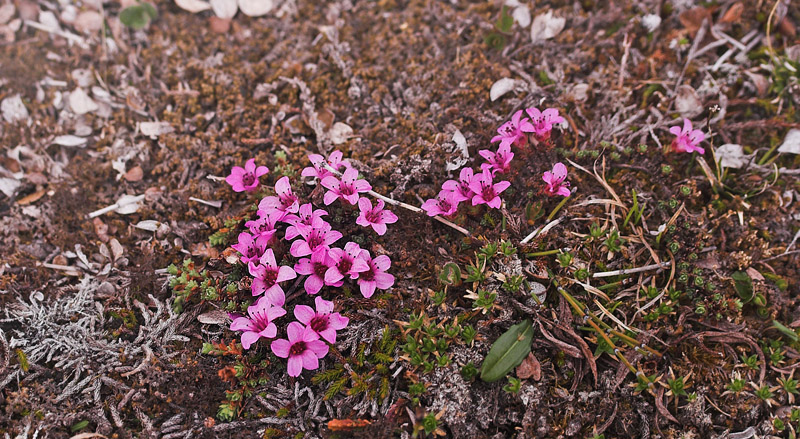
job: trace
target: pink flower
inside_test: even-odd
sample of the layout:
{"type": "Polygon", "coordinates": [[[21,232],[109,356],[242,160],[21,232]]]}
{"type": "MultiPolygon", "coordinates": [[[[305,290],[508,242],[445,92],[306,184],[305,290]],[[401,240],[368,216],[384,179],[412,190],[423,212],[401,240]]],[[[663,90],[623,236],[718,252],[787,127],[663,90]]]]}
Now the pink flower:
{"type": "Polygon", "coordinates": [[[312,254],[310,258],[302,258],[295,264],[294,269],[298,274],[308,275],[304,283],[304,288],[309,295],[314,295],[318,293],[326,283],[325,280],[325,274],[330,267],[335,265],[335,261],[328,255],[328,249],[319,246],[312,254]]]}
{"type": "Polygon", "coordinates": [[[324,248],[326,251],[330,249],[330,245],[342,237],[341,233],[332,229],[328,223],[322,221],[322,224],[318,226],[307,226],[299,223],[297,226],[302,239],[293,241],[290,248],[291,255],[295,257],[300,257],[310,255],[318,248],[324,248]]]}
{"type": "Polygon", "coordinates": [[[499,134],[491,139],[492,143],[499,141],[501,145],[506,145],[510,146],[513,144],[517,146],[524,146],[527,141],[526,132],[532,131],[533,127],[529,123],[527,118],[522,119],[523,110],[519,110],[512,116],[512,120],[501,125],[497,130],[499,134]]]}
{"type": "Polygon", "coordinates": [[[319,368],[319,358],[323,358],[328,353],[329,349],[328,345],[324,342],[319,340],[319,336],[309,327],[304,327],[300,322],[290,322],[287,328],[288,340],[284,339],[280,339],[274,340],[271,344],[271,350],[277,356],[283,358],[288,358],[288,374],[293,377],[299,376],[303,369],[312,370],[319,368]]]}
{"type": "Polygon", "coordinates": [[[277,333],[277,328],[273,321],[287,313],[283,308],[273,306],[266,297],[262,297],[253,305],[249,306],[247,310],[249,317],[239,317],[234,319],[230,327],[231,331],[243,331],[241,338],[242,348],[247,349],[260,338],[274,338],[277,333]]]}
{"type": "Polygon", "coordinates": [[[500,208],[502,201],[498,195],[510,186],[510,182],[505,181],[494,183],[492,173],[487,169],[480,174],[476,174],[470,182],[470,187],[475,194],[472,199],[472,205],[486,204],[490,207],[495,208],[500,208]]]}
{"type": "Polygon", "coordinates": [[[701,155],[705,153],[704,149],[698,145],[705,139],[705,134],[700,130],[694,130],[691,121],[685,118],[684,120],[683,130],[678,126],[674,126],[669,129],[671,133],[678,137],[672,141],[672,147],[675,152],[689,152],[687,153],[697,152],[701,154],[701,155]]]}
{"type": "Polygon", "coordinates": [[[567,197],[571,195],[569,188],[570,183],[565,180],[567,176],[567,170],[566,166],[559,162],[554,165],[552,172],[548,171],[545,171],[542,177],[547,184],[546,192],[551,196],[560,195],[567,197]]]}
{"type": "Polygon", "coordinates": [[[244,168],[235,165],[231,170],[231,174],[225,178],[226,182],[231,185],[233,190],[236,192],[240,192],[244,191],[251,192],[255,191],[259,184],[259,177],[268,173],[269,171],[266,166],[260,166],[256,167],[255,163],[255,159],[251,158],[246,163],[244,168]]]}
{"type": "Polygon", "coordinates": [[[469,183],[473,177],[473,169],[466,167],[461,169],[459,179],[458,181],[454,180],[449,180],[444,182],[441,189],[448,191],[453,192],[456,202],[471,200],[474,194],[469,187],[469,183]]]}
{"type": "Polygon", "coordinates": [[[254,236],[246,232],[241,232],[238,236],[238,243],[230,246],[241,253],[241,262],[247,264],[252,261],[258,260],[264,253],[267,248],[269,239],[262,236],[254,236]]]}
{"type": "Polygon", "coordinates": [[[276,226],[279,221],[284,220],[285,212],[279,210],[275,210],[269,214],[268,212],[259,210],[258,212],[259,218],[255,220],[246,221],[245,226],[248,227],[251,233],[256,236],[262,236],[268,240],[272,239],[276,232],[276,226]]]}
{"type": "Polygon", "coordinates": [[[559,113],[557,109],[551,108],[546,109],[542,112],[534,107],[532,107],[525,110],[531,119],[531,126],[529,129],[525,129],[526,132],[533,132],[539,140],[545,140],[549,138],[552,127],[555,124],[562,123],[565,121],[563,117],[559,116],[559,113]]]}
{"type": "Polygon", "coordinates": [[[438,215],[449,216],[455,213],[458,207],[459,201],[457,201],[455,193],[447,190],[441,190],[435,199],[426,200],[421,207],[431,217],[438,215]]]}
{"type": "Polygon", "coordinates": [[[385,204],[383,200],[377,200],[374,209],[369,199],[365,198],[359,198],[358,203],[360,214],[356,221],[357,224],[365,227],[371,226],[378,235],[384,235],[387,230],[386,224],[391,224],[396,222],[398,218],[394,213],[383,208],[385,204]]]}
{"type": "Polygon", "coordinates": [[[299,205],[297,196],[293,194],[290,183],[289,178],[285,176],[277,181],[275,185],[276,196],[268,196],[263,198],[259,204],[258,209],[263,210],[269,213],[278,210],[290,213],[295,213],[298,211],[299,205]]]}
{"type": "Polygon", "coordinates": [[[338,171],[342,167],[347,167],[346,163],[342,161],[343,153],[337,150],[330,154],[327,161],[325,159],[322,155],[316,154],[310,154],[308,157],[312,164],[312,167],[305,167],[300,175],[307,177],[315,177],[321,180],[326,177],[334,174],[326,168],[325,164],[338,171]]]}
{"type": "Polygon", "coordinates": [[[333,176],[329,176],[322,179],[321,184],[329,190],[324,196],[324,201],[325,205],[329,205],[339,198],[347,201],[352,205],[356,204],[359,198],[359,193],[363,193],[371,190],[371,186],[366,180],[358,179],[358,171],[352,168],[349,168],[344,171],[341,181],[333,176]]]}
{"type": "Polygon", "coordinates": [[[320,227],[327,222],[321,218],[329,213],[321,209],[313,209],[313,206],[309,203],[305,203],[299,207],[298,215],[288,214],[284,219],[284,221],[291,225],[287,227],[285,234],[285,240],[291,240],[298,236],[300,232],[298,228],[298,224],[314,227],[320,227]]]}
{"type": "Polygon", "coordinates": [[[489,150],[480,150],[479,153],[488,162],[481,165],[481,170],[489,169],[494,173],[498,172],[503,173],[507,172],[510,168],[510,163],[515,154],[511,150],[510,144],[501,144],[496,153],[492,152],[489,150]]]}
{"type": "Polygon", "coordinates": [[[316,313],[311,307],[304,305],[297,305],[294,309],[294,314],[298,321],[304,324],[322,338],[332,344],[336,342],[336,331],[343,329],[347,326],[349,319],[340,315],[340,313],[333,313],[334,305],[333,301],[327,301],[319,297],[315,297],[316,313]]]}
{"type": "Polygon", "coordinates": [[[325,274],[324,278],[326,284],[333,286],[342,286],[344,277],[348,276],[352,279],[358,279],[359,273],[370,270],[369,265],[359,256],[362,250],[358,244],[353,242],[348,242],[343,249],[337,248],[331,248],[327,255],[334,261],[334,265],[329,268],[325,274]]]}
{"type": "Polygon", "coordinates": [[[296,278],[297,276],[295,270],[288,266],[278,266],[272,249],[267,249],[261,257],[258,265],[252,262],[249,263],[248,268],[250,273],[254,278],[251,285],[252,295],[257,296],[263,294],[268,299],[270,303],[276,306],[283,306],[285,299],[285,295],[279,283],[296,278]]]}
{"type": "Polygon", "coordinates": [[[358,282],[362,295],[366,298],[370,298],[374,293],[376,289],[389,289],[394,283],[395,279],[393,275],[386,273],[391,265],[391,261],[389,257],[384,254],[373,259],[370,256],[369,251],[363,249],[359,257],[368,264],[369,269],[359,274],[358,282]]]}

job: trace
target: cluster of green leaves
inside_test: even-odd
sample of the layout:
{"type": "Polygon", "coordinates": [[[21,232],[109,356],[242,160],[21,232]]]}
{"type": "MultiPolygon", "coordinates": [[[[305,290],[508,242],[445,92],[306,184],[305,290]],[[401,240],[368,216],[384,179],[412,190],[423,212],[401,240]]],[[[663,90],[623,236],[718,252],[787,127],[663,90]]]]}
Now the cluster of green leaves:
{"type": "Polygon", "coordinates": [[[134,5],[128,6],[121,11],[119,17],[121,23],[135,30],[139,30],[145,28],[150,22],[158,17],[158,13],[154,5],[148,2],[138,2],[134,5]]]}
{"type": "Polygon", "coordinates": [[[230,292],[231,288],[235,292],[236,284],[228,284],[227,287],[223,287],[223,279],[217,279],[210,277],[207,269],[200,272],[197,271],[193,261],[190,259],[185,259],[182,265],[178,266],[174,264],[169,265],[167,270],[170,275],[169,284],[175,297],[173,304],[173,311],[177,313],[181,313],[185,304],[189,303],[191,299],[200,300],[216,300],[220,297],[219,294],[224,288],[230,292]]]}
{"type": "Polygon", "coordinates": [[[366,353],[369,346],[365,343],[359,344],[356,356],[345,358],[351,372],[347,372],[343,364],[337,363],[333,368],[317,373],[312,379],[313,384],[329,384],[323,399],[328,400],[344,391],[349,397],[366,393],[372,399],[382,401],[389,395],[390,387],[390,380],[392,372],[388,367],[395,361],[395,351],[398,341],[398,331],[384,328],[380,338],[369,348],[370,354],[366,353]]]}
{"type": "Polygon", "coordinates": [[[436,367],[447,367],[451,361],[448,351],[451,344],[455,342],[461,342],[470,345],[476,336],[476,330],[470,325],[460,323],[458,319],[449,324],[435,321],[426,315],[424,311],[411,314],[408,322],[400,322],[404,328],[405,342],[402,346],[403,355],[413,367],[422,369],[423,373],[431,372],[436,367]]]}
{"type": "Polygon", "coordinates": [[[227,246],[232,243],[236,235],[235,231],[239,223],[238,219],[229,218],[224,221],[224,226],[211,235],[209,237],[209,243],[213,246],[227,246]]]}
{"type": "Polygon", "coordinates": [[[514,21],[513,17],[509,13],[508,6],[503,6],[501,10],[498,18],[494,25],[495,29],[487,34],[484,38],[484,42],[491,48],[499,51],[503,49],[507,43],[507,36],[511,31],[514,21]]]}

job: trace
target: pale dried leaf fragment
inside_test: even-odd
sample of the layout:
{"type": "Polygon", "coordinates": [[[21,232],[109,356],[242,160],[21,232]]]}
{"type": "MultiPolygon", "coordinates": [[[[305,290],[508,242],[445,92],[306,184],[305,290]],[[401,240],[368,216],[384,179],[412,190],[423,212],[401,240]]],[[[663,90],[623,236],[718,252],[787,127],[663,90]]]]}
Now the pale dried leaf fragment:
{"type": "Polygon", "coordinates": [[[492,86],[490,90],[490,99],[494,102],[508,92],[513,90],[517,87],[518,81],[511,78],[501,78],[495,82],[492,86]]]}
{"type": "Polygon", "coordinates": [[[53,141],[53,143],[62,146],[71,147],[75,147],[84,146],[87,142],[87,138],[71,135],[62,135],[56,137],[53,141]]]}
{"type": "Polygon", "coordinates": [[[161,223],[155,220],[143,220],[134,225],[134,227],[139,229],[148,231],[153,232],[157,231],[161,223]]]}
{"type": "Polygon", "coordinates": [[[231,319],[226,311],[217,309],[198,315],[197,319],[200,323],[207,324],[214,324],[219,325],[226,326],[230,323],[231,319]]]}
{"type": "Polygon", "coordinates": [[[19,187],[21,186],[21,182],[15,179],[7,178],[0,178],[0,192],[4,193],[7,197],[11,198],[19,187]]]}
{"type": "Polygon", "coordinates": [[[15,13],[16,9],[13,3],[6,3],[0,6],[0,25],[5,24],[11,20],[15,13]]]}
{"type": "Polygon", "coordinates": [[[167,122],[161,121],[159,122],[142,122],[138,123],[138,127],[140,132],[145,135],[150,137],[151,139],[155,139],[159,136],[164,134],[168,134],[174,132],[174,128],[167,122]]]}
{"type": "Polygon", "coordinates": [[[210,0],[211,7],[217,17],[224,19],[229,19],[233,18],[238,10],[238,5],[236,0],[210,0]]]}
{"type": "Polygon", "coordinates": [[[98,32],[102,28],[103,22],[103,17],[98,11],[83,11],[77,15],[73,23],[74,28],[78,31],[87,34],[92,34],[98,32]]]}
{"type": "Polygon", "coordinates": [[[352,128],[348,125],[344,123],[340,122],[335,122],[329,132],[330,139],[334,145],[338,145],[342,144],[346,142],[352,137],[354,132],[352,128]]]}
{"type": "Polygon", "coordinates": [[[678,87],[675,102],[675,108],[681,117],[691,119],[700,114],[704,109],[699,96],[695,89],[689,85],[684,84],[678,87]]]}
{"type": "Polygon", "coordinates": [[[512,15],[513,19],[522,27],[525,28],[531,24],[531,15],[528,6],[524,5],[521,5],[514,9],[512,15]]]}
{"type": "Polygon", "coordinates": [[[11,96],[4,99],[0,104],[0,111],[2,114],[4,120],[9,123],[13,123],[17,121],[25,120],[29,117],[29,113],[22,100],[19,94],[11,96]]]}
{"type": "Polygon", "coordinates": [[[744,166],[749,161],[749,157],[744,154],[742,145],[737,144],[723,144],[715,151],[715,155],[721,167],[726,168],[734,168],[738,169],[744,166]]]}
{"type": "Polygon", "coordinates": [[[127,194],[120,197],[117,202],[117,206],[114,210],[118,213],[124,215],[131,214],[137,212],[141,207],[141,202],[144,196],[140,196],[128,195],[127,194]]]}
{"type": "Polygon", "coordinates": [[[95,111],[100,108],[82,88],[79,87],[70,93],[68,101],[71,110],[76,114],[81,115],[95,111]]]}
{"type": "Polygon", "coordinates": [[[452,139],[455,144],[455,152],[459,155],[445,163],[446,171],[451,171],[460,169],[469,160],[469,155],[466,138],[460,130],[456,129],[452,139]]]}
{"type": "Polygon", "coordinates": [[[555,16],[552,11],[549,11],[544,14],[537,15],[531,26],[531,38],[534,43],[553,38],[559,34],[564,29],[566,22],[565,18],[555,16]]]}
{"type": "Polygon", "coordinates": [[[526,379],[531,378],[535,381],[539,381],[541,378],[541,366],[539,361],[535,356],[533,352],[528,354],[528,355],[516,369],[516,374],[518,378],[522,379],[526,379]]]}
{"type": "Polygon", "coordinates": [[[181,8],[192,13],[197,13],[202,12],[206,10],[211,9],[211,6],[208,2],[200,0],[175,0],[176,5],[181,8]]]}
{"type": "Polygon", "coordinates": [[[781,153],[800,154],[800,129],[792,128],[787,134],[784,141],[778,149],[778,152],[781,153]]]}
{"type": "Polygon", "coordinates": [[[238,0],[238,4],[239,8],[244,15],[251,17],[255,17],[262,16],[266,14],[272,10],[274,6],[273,0],[238,0]]]}

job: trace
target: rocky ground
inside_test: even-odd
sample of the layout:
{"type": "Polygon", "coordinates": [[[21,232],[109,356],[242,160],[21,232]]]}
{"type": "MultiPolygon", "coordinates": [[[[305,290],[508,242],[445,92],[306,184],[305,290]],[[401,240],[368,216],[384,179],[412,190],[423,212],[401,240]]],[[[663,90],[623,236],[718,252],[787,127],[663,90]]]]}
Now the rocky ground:
{"type": "MultiPolygon", "coordinates": [[[[7,437],[455,437],[459,438],[552,437],[793,437],[800,424],[795,368],[800,364],[800,257],[800,84],[800,10],[787,1],[685,1],[569,2],[402,0],[275,1],[267,14],[252,18],[241,11],[230,20],[211,11],[189,12],[194,2],[153,1],[157,16],[137,31],[119,20],[129,2],[0,0],[0,236],[0,432],[7,437]],[[519,109],[556,107],[565,118],[548,140],[515,147],[503,208],[463,207],[450,219],[467,234],[409,210],[392,207],[399,218],[382,237],[354,223],[359,210],[333,203],[328,220],[350,241],[392,260],[393,287],[365,299],[351,282],[322,292],[350,322],[318,369],[293,378],[265,342],[243,351],[227,315],[251,304],[250,280],[230,245],[281,176],[289,176],[300,199],[323,208],[323,189],[300,178],[310,154],[340,150],[377,192],[418,207],[464,166],[478,168],[496,130],[519,109]],[[529,321],[532,352],[503,379],[489,383],[477,376],[492,344],[513,325],[529,321]],[[222,178],[251,158],[271,169],[255,194],[235,193],[222,178]],[[673,153],[671,128],[685,117],[706,133],[704,154],[673,153]],[[569,198],[547,196],[541,175],[558,161],[567,165],[572,192],[569,198]]],[[[312,303],[297,282],[288,282],[289,304],[312,303]]]]}

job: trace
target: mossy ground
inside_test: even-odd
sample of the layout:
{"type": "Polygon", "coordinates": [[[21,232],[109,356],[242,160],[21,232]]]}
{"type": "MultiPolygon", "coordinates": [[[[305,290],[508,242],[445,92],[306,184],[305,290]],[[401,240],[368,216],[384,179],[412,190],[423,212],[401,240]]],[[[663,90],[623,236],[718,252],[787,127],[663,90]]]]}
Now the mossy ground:
{"type": "MultiPolygon", "coordinates": [[[[18,33],[16,42],[0,46],[0,99],[19,93],[29,109],[31,123],[4,124],[0,137],[5,152],[27,144],[39,158],[23,162],[27,176],[15,199],[2,202],[1,303],[8,309],[38,290],[51,302],[71,293],[72,277],[39,263],[74,265],[77,243],[99,270],[83,272],[113,286],[99,300],[109,312],[100,336],[135,341],[145,316],[136,303],[173,300],[163,268],[188,258],[227,288],[220,299],[199,303],[199,292],[184,306],[180,329],[189,341],[168,343],[163,358],[152,356],[140,373],[115,372],[108,378],[125,386],[97,386],[98,401],[80,395],[54,402],[70,375],[50,361],[33,366],[34,376],[3,387],[0,432],[19,435],[27,424],[48,431],[48,437],[70,437],[75,426],[111,437],[190,435],[194,437],[397,436],[436,430],[450,437],[709,437],[754,427],[759,433],[788,436],[799,420],[789,379],[798,363],[798,338],[774,328],[800,321],[797,247],[788,248],[800,225],[798,155],[775,155],[773,149],[799,121],[797,76],[784,69],[771,74],[758,66],[771,63],[767,49],[759,45],[718,73],[708,69],[730,46],[725,44],[686,63],[695,36],[668,2],[554,2],[546,7],[567,18],[567,28],[553,40],[531,45],[529,31],[514,26],[499,49],[486,44],[502,8],[494,2],[401,1],[321,2],[296,0],[297,10],[282,18],[237,16],[223,35],[210,31],[208,13],[192,15],[167,2],[158,2],[159,18],[143,32],[121,29],[119,51],[111,53],[96,41],[86,50],[28,28],[18,33]],[[335,121],[351,125],[355,136],[339,146],[378,191],[412,204],[434,196],[448,176],[444,166],[456,157],[452,133],[464,132],[471,158],[488,147],[497,127],[518,109],[535,105],[558,107],[570,123],[545,143],[516,150],[503,212],[464,207],[453,220],[471,231],[470,238],[407,210],[394,210],[401,219],[382,237],[354,224],[356,210],[336,204],[330,209],[332,226],[373,253],[391,255],[396,284],[388,293],[364,300],[355,289],[324,291],[352,321],[319,372],[288,380],[281,363],[262,346],[243,357],[236,349],[203,344],[235,341],[236,335],[216,325],[201,325],[194,316],[230,302],[237,308],[250,297],[240,269],[224,262],[225,245],[210,246],[207,238],[221,229],[241,230],[254,200],[206,177],[222,175],[251,157],[270,167],[262,196],[281,174],[293,175],[296,194],[321,205],[322,192],[298,180],[307,154],[333,148],[326,131],[335,121]],[[670,153],[656,143],[669,144],[677,79],[701,92],[702,109],[693,119],[712,131],[710,144],[739,143],[759,166],[717,174],[710,152],[708,174],[694,156],[670,153]],[[462,376],[464,364],[479,366],[494,340],[525,317],[535,321],[533,349],[541,377],[524,379],[517,395],[503,391],[504,381],[489,384],[462,376]],[[109,116],[62,117],[52,100],[77,86],[76,68],[90,69],[93,83],[114,96],[109,116]],[[557,284],[608,324],[660,353],[646,357],[612,336],[631,366],[655,383],[650,389],[636,389],[637,379],[557,289],[557,284]],[[444,265],[455,262],[465,276],[482,248],[505,241],[516,251],[487,257],[483,280],[446,286],[439,279],[444,265]],[[541,174],[557,161],[568,162],[573,195],[548,219],[561,200],[545,196],[541,174]],[[148,194],[142,209],[131,215],[107,214],[92,222],[85,216],[127,194],[148,194]],[[430,358],[448,357],[449,365],[415,366],[408,337],[445,342],[430,358]],[[53,146],[51,137],[72,132],[82,124],[94,130],[85,148],[53,146]],[[176,131],[151,139],[136,132],[137,121],[166,120],[176,131]],[[507,76],[527,84],[493,103],[488,97],[492,83],[507,76]],[[141,180],[118,179],[111,161],[135,148],[126,168],[142,167],[141,180]],[[102,273],[103,250],[114,238],[123,246],[125,261],[102,273]],[[493,307],[483,314],[467,295],[478,288],[498,294],[493,307]],[[670,261],[669,268],[598,278],[592,274],[648,265],[670,261]],[[664,19],[656,32],[648,34],[637,21],[647,11],[664,19]],[[132,227],[144,219],[168,224],[169,231],[152,233],[132,227]],[[18,201],[44,190],[35,215],[18,201]],[[777,85],[759,93],[745,69],[777,85]],[[537,282],[546,288],[544,304],[537,304],[528,289],[537,282]],[[523,246],[524,236],[556,219],[561,221],[523,246]],[[746,273],[753,290],[737,291],[736,272],[746,273]],[[37,86],[46,76],[69,83],[65,88],[37,86]],[[219,419],[221,402],[236,413],[227,424],[219,419]],[[528,286],[502,286],[513,276],[523,276],[528,286]],[[458,321],[462,333],[447,337],[441,331],[458,321]],[[686,378],[685,394],[673,395],[679,377],[686,378]],[[223,201],[221,210],[188,198],[223,201]],[[464,327],[475,328],[474,342],[465,342],[464,327]],[[558,249],[574,257],[559,264],[558,249]],[[730,385],[739,378],[746,384],[738,391],[730,385]]],[[[736,40],[755,30],[763,34],[772,3],[746,2],[742,17],[723,29],[736,40]]],[[[777,57],[799,40],[784,28],[772,32],[777,57]]],[[[22,368],[25,347],[22,356],[5,348],[6,373],[22,368]]],[[[730,2],[706,4],[716,20],[730,2]]],[[[20,327],[11,320],[0,325],[7,337],[20,327]]],[[[800,23],[799,11],[789,8],[788,23],[800,23]]],[[[120,356],[121,365],[133,366],[139,360],[120,356]]]]}

